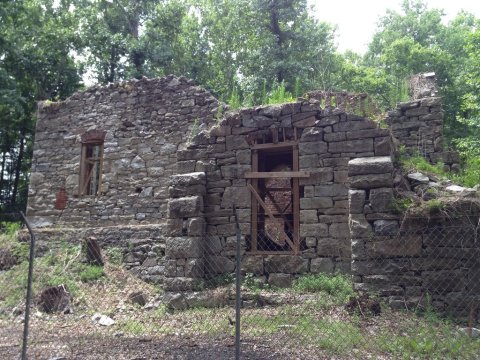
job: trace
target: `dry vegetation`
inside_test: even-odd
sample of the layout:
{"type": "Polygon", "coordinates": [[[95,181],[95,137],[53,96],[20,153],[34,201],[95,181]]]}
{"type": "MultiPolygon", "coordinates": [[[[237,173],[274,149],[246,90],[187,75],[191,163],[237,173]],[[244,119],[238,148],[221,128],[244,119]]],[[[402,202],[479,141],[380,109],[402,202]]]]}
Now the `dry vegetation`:
{"type": "MultiPolygon", "coordinates": [[[[59,357],[74,359],[229,359],[234,358],[234,308],[230,306],[215,308],[200,307],[174,312],[162,303],[163,296],[161,288],[144,283],[132,276],[119,265],[119,254],[117,250],[106,250],[107,263],[102,272],[74,264],[80,262],[79,247],[70,245],[56,248],[53,254],[47,254],[36,260],[34,289],[38,292],[44,285],[67,280],[73,296],[71,313],[65,314],[45,314],[33,308],[30,329],[29,354],[31,358],[44,359],[59,357]],[[148,298],[148,305],[142,307],[127,300],[130,293],[142,291],[148,298]],[[116,322],[111,326],[102,326],[91,319],[96,312],[110,317],[116,322]]],[[[446,358],[475,359],[480,352],[480,340],[473,340],[458,330],[459,326],[439,316],[428,308],[420,314],[412,310],[394,311],[382,305],[380,314],[375,316],[364,309],[347,311],[345,305],[354,293],[348,279],[342,276],[316,276],[310,275],[297,280],[290,290],[263,288],[249,276],[245,278],[243,289],[244,304],[241,323],[242,353],[245,359],[294,359],[321,358],[344,359],[358,358],[393,359],[441,359],[446,358]]],[[[20,351],[22,331],[25,261],[20,258],[19,263],[9,270],[0,273],[0,358],[14,358],[20,351]]],[[[233,294],[233,284],[223,284],[221,294],[233,294]]]]}

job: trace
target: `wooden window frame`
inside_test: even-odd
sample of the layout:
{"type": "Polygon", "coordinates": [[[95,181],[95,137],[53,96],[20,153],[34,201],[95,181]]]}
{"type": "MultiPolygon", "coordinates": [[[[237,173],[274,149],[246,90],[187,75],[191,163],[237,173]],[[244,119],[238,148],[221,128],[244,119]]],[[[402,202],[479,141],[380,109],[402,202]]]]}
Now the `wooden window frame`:
{"type": "Polygon", "coordinates": [[[104,144],[105,132],[96,130],[93,130],[85,133],[82,137],[80,168],[79,191],[79,196],[98,196],[100,192],[102,180],[104,144]],[[96,177],[97,186],[92,193],[91,187],[92,173],[96,166],[98,170],[96,177]],[[88,157],[89,149],[92,149],[92,154],[95,147],[99,147],[98,153],[97,157],[88,157]]]}

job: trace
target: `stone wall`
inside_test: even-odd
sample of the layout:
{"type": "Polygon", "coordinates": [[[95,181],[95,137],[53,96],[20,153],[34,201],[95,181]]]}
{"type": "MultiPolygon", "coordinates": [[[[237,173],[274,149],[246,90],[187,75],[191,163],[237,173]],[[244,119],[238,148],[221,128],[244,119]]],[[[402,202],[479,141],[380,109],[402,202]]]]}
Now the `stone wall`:
{"type": "MultiPolygon", "coordinates": [[[[34,230],[36,238],[36,252],[37,256],[41,256],[57,246],[61,246],[65,241],[74,244],[79,244],[84,239],[94,238],[98,241],[103,250],[103,256],[108,256],[109,250],[113,248],[118,249],[123,258],[123,263],[126,269],[143,280],[160,285],[164,283],[165,269],[165,256],[166,226],[159,224],[150,224],[146,225],[127,225],[99,227],[89,227],[75,228],[64,225],[60,227],[38,228],[34,230]]],[[[30,235],[26,229],[19,234],[20,240],[25,241],[30,241],[30,235]]]]}
{"type": "Polygon", "coordinates": [[[94,87],[74,95],[60,103],[41,103],[39,107],[30,184],[27,214],[35,226],[52,226],[58,223],[76,227],[155,223],[164,222],[166,218],[169,177],[177,172],[177,153],[196,130],[209,126],[214,119],[218,102],[209,92],[182,77],[169,76],[161,79],[132,81],[112,84],[104,87],[94,87]],[[79,196],[81,144],[81,135],[92,130],[106,131],[100,196],[79,196]],[[66,192],[66,202],[57,198],[63,188],[66,192]]]}
{"type": "Polygon", "coordinates": [[[435,73],[427,73],[413,76],[410,80],[410,85],[411,101],[399,103],[395,110],[389,111],[385,121],[399,145],[403,147],[406,155],[421,155],[433,164],[440,162],[444,163],[446,171],[458,171],[460,168],[460,161],[458,153],[454,151],[445,151],[443,140],[443,128],[444,112],[442,106],[442,99],[437,94],[435,78],[435,73]]]}
{"type": "MultiPolygon", "coordinates": [[[[271,282],[279,281],[285,284],[295,275],[311,272],[349,271],[351,251],[348,221],[348,161],[360,157],[390,156],[392,147],[389,130],[378,128],[377,123],[362,117],[331,108],[322,109],[317,99],[310,99],[288,104],[258,107],[230,113],[215,127],[201,132],[194,138],[186,149],[178,152],[178,171],[187,174],[200,169],[206,173],[206,192],[203,199],[206,228],[206,239],[217,244],[216,262],[225,266],[225,270],[233,270],[231,266],[235,247],[235,221],[232,211],[233,204],[237,209],[243,241],[243,271],[267,276],[271,282]],[[299,169],[311,173],[308,178],[300,179],[300,223],[301,251],[296,255],[288,254],[253,254],[247,247],[251,229],[251,196],[244,173],[252,170],[252,142],[273,131],[296,133],[298,138],[299,169]]],[[[170,223],[173,227],[172,232],[180,232],[182,223],[173,217],[170,223]]],[[[174,206],[178,201],[175,192],[171,197],[169,206],[174,206]]],[[[185,201],[190,196],[188,191],[182,191],[185,201]]]]}
{"type": "Polygon", "coordinates": [[[364,288],[387,281],[391,286],[382,285],[393,304],[401,289],[403,296],[415,290],[400,282],[420,269],[410,268],[396,280],[384,269],[375,270],[374,259],[383,259],[428,257],[428,238],[414,238],[413,248],[398,247],[393,236],[401,227],[399,217],[391,212],[393,190],[392,133],[410,154],[419,151],[433,162],[440,158],[453,168],[456,160],[454,154],[442,152],[443,113],[440,98],[428,97],[401,104],[387,118],[390,129],[380,128],[376,122],[331,106],[321,107],[320,100],[314,97],[287,104],[255,107],[227,113],[221,120],[214,119],[219,103],[210,93],[184,78],[169,76],[161,79],[134,81],[93,88],[75,95],[61,103],[44,103],[39,108],[27,213],[44,242],[53,237],[77,241],[94,235],[103,246],[119,246],[124,248],[124,261],[127,268],[144,279],[164,285],[167,290],[182,291],[196,289],[203,278],[233,272],[236,240],[234,206],[237,210],[241,233],[242,271],[264,277],[272,285],[288,285],[294,277],[306,273],[353,272],[358,288],[364,288]],[[298,151],[298,168],[310,176],[299,179],[300,249],[296,254],[279,251],[260,253],[251,250],[252,199],[245,173],[253,170],[252,155],[254,145],[286,141],[298,151]],[[101,190],[98,196],[79,196],[81,136],[91,130],[105,131],[101,190]]]}
{"type": "Polygon", "coordinates": [[[349,221],[352,246],[352,264],[351,269],[356,289],[376,294],[384,298],[393,307],[403,309],[415,309],[424,308],[428,302],[437,310],[444,311],[455,316],[467,316],[471,306],[480,300],[480,287],[478,281],[480,273],[480,249],[478,239],[480,234],[478,228],[480,210],[475,200],[455,199],[455,209],[444,208],[444,216],[428,216],[409,217],[404,214],[394,213],[391,206],[393,199],[391,172],[392,164],[389,158],[368,158],[349,161],[349,221]]]}

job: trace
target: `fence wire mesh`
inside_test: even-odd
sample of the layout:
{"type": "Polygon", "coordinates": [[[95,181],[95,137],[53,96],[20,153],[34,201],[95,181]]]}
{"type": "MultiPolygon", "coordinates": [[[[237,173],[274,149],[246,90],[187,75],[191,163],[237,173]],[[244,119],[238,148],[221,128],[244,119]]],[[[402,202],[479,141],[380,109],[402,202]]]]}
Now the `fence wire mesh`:
{"type": "MultiPolygon", "coordinates": [[[[81,242],[55,241],[37,249],[34,264],[33,290],[27,354],[29,359],[235,359],[237,343],[241,359],[366,359],[433,359],[437,358],[476,359],[480,353],[479,324],[480,284],[480,242],[478,228],[462,226],[439,226],[390,232],[386,230],[374,236],[353,240],[351,272],[336,270],[336,258],[313,254],[300,238],[298,250],[292,250],[283,232],[295,246],[295,235],[286,229],[260,231],[256,237],[271,248],[251,249],[252,234],[245,230],[226,236],[215,234],[158,240],[153,249],[140,242],[128,248],[103,246],[92,237],[81,242]],[[125,258],[137,252],[137,263],[130,261],[129,270],[124,266],[125,258]]],[[[28,269],[28,242],[18,242],[2,234],[0,262],[0,359],[16,359],[20,358],[25,315],[25,292],[28,269]],[[7,250],[14,259],[6,266],[7,250]]]]}

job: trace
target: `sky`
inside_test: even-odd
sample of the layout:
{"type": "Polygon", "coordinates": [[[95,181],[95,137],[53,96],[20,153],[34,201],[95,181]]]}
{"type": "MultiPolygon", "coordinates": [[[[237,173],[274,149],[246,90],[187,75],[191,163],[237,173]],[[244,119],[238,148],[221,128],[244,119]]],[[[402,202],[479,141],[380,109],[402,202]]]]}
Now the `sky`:
{"type": "MultiPolygon", "coordinates": [[[[381,16],[386,15],[386,9],[390,9],[400,11],[401,0],[314,0],[308,0],[309,4],[314,6],[315,12],[315,16],[318,20],[327,22],[337,25],[337,35],[336,42],[338,46],[338,51],[343,52],[349,49],[361,54],[366,52],[367,46],[375,31],[377,23],[381,16]]],[[[455,17],[457,13],[463,10],[473,13],[478,18],[480,18],[480,0],[427,0],[426,2],[429,8],[436,8],[443,9],[446,15],[444,19],[447,22],[455,17]]]]}

